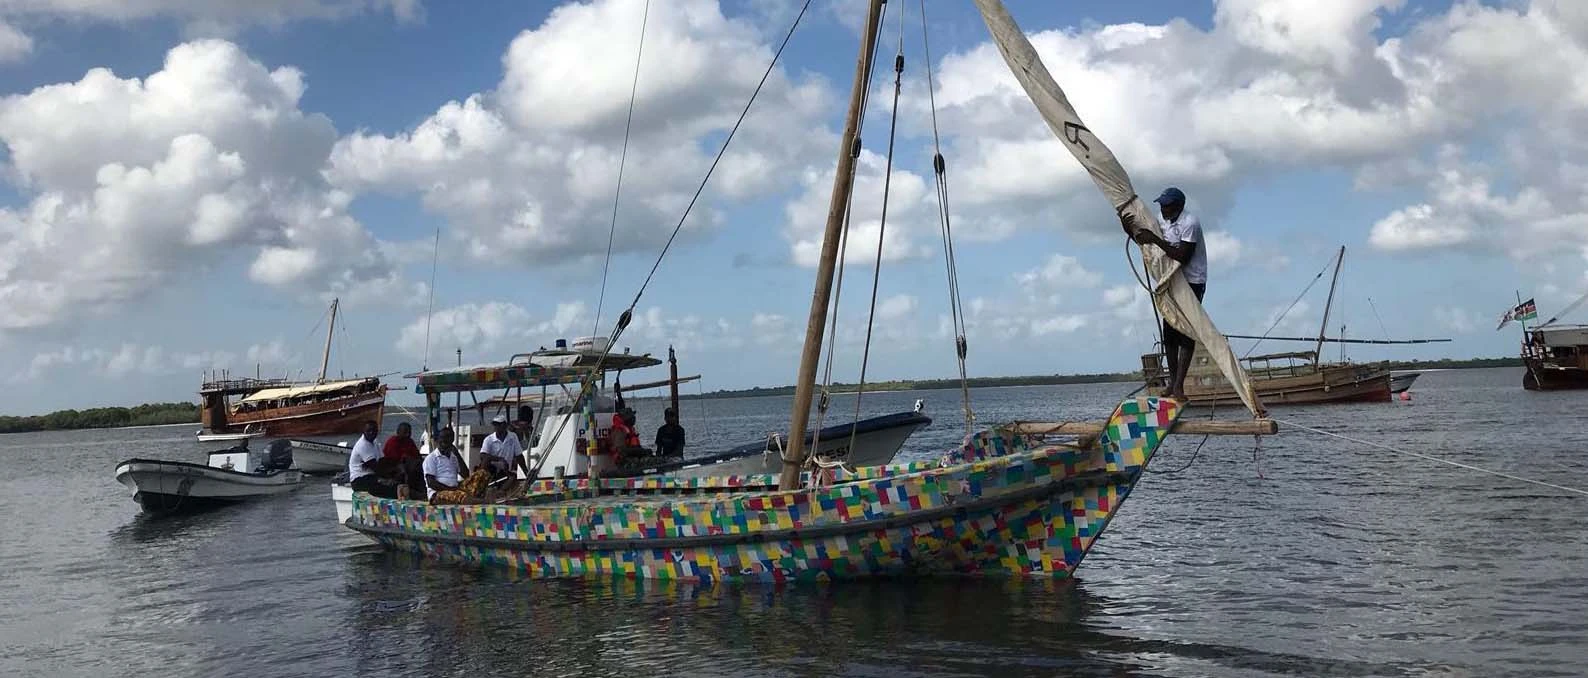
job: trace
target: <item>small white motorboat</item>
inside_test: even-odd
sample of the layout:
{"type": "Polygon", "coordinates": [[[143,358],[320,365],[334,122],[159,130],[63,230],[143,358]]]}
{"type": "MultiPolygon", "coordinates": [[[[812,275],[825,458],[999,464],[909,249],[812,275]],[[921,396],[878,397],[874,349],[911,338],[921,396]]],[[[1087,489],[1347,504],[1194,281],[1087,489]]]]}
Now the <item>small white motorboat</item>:
{"type": "Polygon", "coordinates": [[[163,513],[191,510],[294,491],[304,484],[304,474],[292,467],[291,446],[273,444],[268,452],[257,452],[236,448],[208,453],[207,464],[131,458],[118,464],[115,471],[116,480],[134,491],[133,497],[146,511],[163,513]]]}
{"type": "Polygon", "coordinates": [[[303,439],[286,439],[291,447],[294,467],[306,473],[319,475],[340,473],[347,470],[351,448],[347,442],[331,442],[303,439]]]}

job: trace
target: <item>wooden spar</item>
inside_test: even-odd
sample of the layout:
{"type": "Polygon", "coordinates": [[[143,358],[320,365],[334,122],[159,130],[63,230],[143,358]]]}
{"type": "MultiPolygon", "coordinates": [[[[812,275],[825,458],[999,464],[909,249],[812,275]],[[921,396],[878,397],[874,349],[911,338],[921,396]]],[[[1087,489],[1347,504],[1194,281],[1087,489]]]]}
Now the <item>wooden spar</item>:
{"type": "MultiPolygon", "coordinates": [[[[1384,340],[1326,338],[1320,339],[1325,343],[1376,344],[1411,344],[1444,343],[1452,341],[1448,338],[1428,339],[1384,340]]],[[[1225,334],[1226,338],[1237,339],[1249,339],[1273,341],[1297,341],[1316,342],[1321,341],[1316,337],[1278,337],[1253,335],[1225,334]]]]}
{"type": "Polygon", "coordinates": [[[680,378],[676,377],[676,369],[673,377],[667,380],[663,380],[622,386],[619,391],[625,393],[664,386],[671,386],[670,398],[672,406],[676,408],[677,398],[677,384],[687,383],[699,380],[702,375],[696,375],[680,378]]]}
{"type": "MultiPolygon", "coordinates": [[[[1177,420],[1171,431],[1175,433],[1198,435],[1273,435],[1278,433],[1278,423],[1272,419],[1242,420],[1177,420]]],[[[1074,435],[1083,437],[1096,436],[1102,433],[1105,424],[1098,422],[1016,422],[1000,428],[1016,433],[1029,434],[1074,435]]]]}
{"type": "Polygon", "coordinates": [[[884,0],[870,0],[866,25],[861,42],[849,106],[841,139],[838,160],[820,257],[796,386],[788,448],[784,451],[779,487],[784,491],[798,488],[805,454],[804,442],[832,288],[838,243],[847,212],[858,149],[858,124],[869,78],[884,0]]]}
{"type": "Polygon", "coordinates": [[[1321,355],[1321,351],[1325,340],[1330,311],[1345,251],[1346,246],[1342,245],[1338,253],[1334,273],[1331,280],[1331,285],[1324,311],[1322,324],[1316,342],[1315,354],[1321,355]]]}
{"type": "Polygon", "coordinates": [[[322,359],[322,364],[317,383],[323,383],[325,382],[332,342],[339,300],[338,298],[333,298],[330,311],[330,322],[326,341],[322,359]]]}
{"type": "MultiPolygon", "coordinates": [[[[670,375],[669,380],[669,399],[670,407],[675,414],[679,412],[679,394],[678,387],[679,381],[676,357],[672,346],[670,344],[669,349],[668,358],[670,375]]],[[[698,379],[700,375],[695,375],[691,380],[698,379]]]]}

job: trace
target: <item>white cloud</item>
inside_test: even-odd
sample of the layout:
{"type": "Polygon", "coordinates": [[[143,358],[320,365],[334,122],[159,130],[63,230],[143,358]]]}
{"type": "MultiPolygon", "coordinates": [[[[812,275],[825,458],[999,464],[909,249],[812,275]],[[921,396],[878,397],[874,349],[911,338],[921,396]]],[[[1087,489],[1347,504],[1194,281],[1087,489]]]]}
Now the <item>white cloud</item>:
{"type": "Polygon", "coordinates": [[[278,338],[264,352],[259,345],[249,348],[247,365],[238,365],[236,354],[224,351],[206,351],[196,352],[174,351],[161,346],[124,342],[113,349],[70,345],[37,353],[30,359],[26,369],[12,376],[12,382],[30,381],[59,372],[85,373],[109,379],[139,378],[189,372],[204,370],[230,368],[252,368],[256,362],[282,363],[287,360],[278,338]]]}
{"type": "Polygon", "coordinates": [[[1016,281],[1034,295],[1050,296],[1056,299],[1058,290],[1095,287],[1102,281],[1102,275],[1085,268],[1077,258],[1062,254],[1054,254],[1041,266],[1016,275],[1016,281]]]}
{"type": "Polygon", "coordinates": [[[919,303],[915,297],[907,294],[898,294],[883,299],[878,303],[877,316],[882,321],[896,321],[904,319],[915,313],[919,303]]]}
{"type": "Polygon", "coordinates": [[[1479,324],[1479,316],[1464,308],[1443,306],[1433,308],[1434,319],[1443,327],[1455,333],[1470,333],[1476,330],[1479,324]]]}
{"type": "Polygon", "coordinates": [[[1210,230],[1205,233],[1205,241],[1204,245],[1207,249],[1206,254],[1210,268],[1219,269],[1230,269],[1240,262],[1245,248],[1242,242],[1235,236],[1227,231],[1217,230],[1210,230]]]}
{"type": "MultiPolygon", "coordinates": [[[[518,305],[506,302],[494,301],[481,304],[471,303],[436,311],[430,319],[428,344],[433,357],[462,348],[467,362],[481,362],[504,361],[510,354],[552,345],[556,338],[574,339],[574,335],[586,336],[591,326],[590,311],[583,302],[567,302],[558,304],[549,318],[538,319],[529,311],[518,305]]],[[[401,330],[395,347],[402,354],[416,359],[425,360],[427,318],[421,315],[401,330]]]]}
{"type": "Polygon", "coordinates": [[[781,345],[796,345],[803,341],[803,335],[794,333],[790,320],[783,315],[757,312],[751,317],[750,328],[754,342],[762,346],[781,345]]]}
{"type": "Polygon", "coordinates": [[[414,21],[423,18],[423,6],[420,0],[274,0],[266,3],[256,0],[205,0],[197,3],[192,0],[9,0],[0,6],[0,12],[7,15],[121,22],[168,16],[184,23],[190,33],[202,35],[228,34],[243,26],[256,25],[275,27],[297,20],[337,20],[369,13],[389,13],[401,21],[414,21]]]}
{"type": "MultiPolygon", "coordinates": [[[[427,209],[446,218],[472,255],[557,263],[605,252],[634,69],[633,47],[639,35],[642,3],[603,0],[557,7],[540,26],[520,33],[505,52],[503,77],[494,90],[447,103],[413,129],[393,137],[361,132],[339,142],[329,175],[345,189],[419,192],[427,209]]],[[[773,53],[751,23],[725,18],[710,0],[682,0],[651,5],[617,227],[616,252],[654,252],[668,235],[773,53]]],[[[721,201],[756,197],[786,187],[785,178],[803,167],[825,162],[832,147],[820,122],[832,109],[827,86],[819,79],[792,80],[781,67],[770,78],[684,229],[686,239],[720,226],[720,217],[711,207],[721,201]]]]}
{"type": "MultiPolygon", "coordinates": [[[[891,174],[886,230],[882,222],[882,199],[887,172],[885,158],[867,150],[858,158],[852,198],[849,233],[844,248],[843,261],[848,264],[873,265],[876,261],[879,233],[883,234],[882,261],[886,263],[927,256],[931,249],[916,243],[923,233],[935,232],[938,225],[935,198],[928,193],[926,180],[916,174],[895,168],[891,174]]],[[[830,167],[820,171],[807,169],[802,177],[803,193],[786,205],[786,237],[791,242],[792,258],[799,266],[814,267],[818,262],[830,201],[835,169],[830,167]]]]}
{"type": "Polygon", "coordinates": [[[1369,242],[1378,249],[1391,252],[1478,248],[1506,253],[1522,261],[1543,254],[1560,254],[1559,242],[1575,239],[1588,232],[1588,194],[1562,183],[1588,178],[1588,174],[1573,171],[1519,188],[1507,195],[1495,189],[1494,170],[1485,164],[1468,161],[1456,147],[1447,147],[1441,150],[1439,161],[1427,179],[1428,202],[1402,207],[1373,224],[1369,242]]]}
{"type": "Polygon", "coordinates": [[[0,64],[19,62],[31,54],[33,47],[33,40],[8,22],[0,21],[0,64]]]}
{"type": "Polygon", "coordinates": [[[1069,333],[1088,325],[1088,319],[1085,315],[1073,314],[1062,314],[1047,318],[1033,321],[1030,329],[1033,336],[1039,337],[1057,333],[1069,333]]]}
{"type": "MultiPolygon", "coordinates": [[[[1116,152],[1143,194],[1171,182],[1187,189],[1195,210],[1214,218],[1227,213],[1238,187],[1256,178],[1300,168],[1337,167],[1358,171],[1358,189],[1370,190],[1422,177],[1430,194],[1387,216],[1374,230],[1373,245],[1398,251],[1455,245],[1532,258],[1543,254],[1531,245],[1588,229],[1588,164],[1579,159],[1588,151],[1588,18],[1580,3],[1552,0],[1490,4],[1456,3],[1447,13],[1404,13],[1404,0],[1345,0],[1323,3],[1296,0],[1217,0],[1210,30],[1177,20],[1161,25],[1125,24],[1032,32],[1030,40],[1089,125],[1116,152]],[[1455,138],[1466,144],[1453,157],[1474,156],[1452,176],[1448,158],[1434,176],[1416,160],[1435,144],[1455,138]],[[1488,148],[1500,145],[1521,190],[1485,176],[1502,176],[1488,148]],[[1397,37],[1382,38],[1376,33],[1395,15],[1397,37]]],[[[1048,130],[990,42],[944,56],[938,70],[937,105],[959,208],[987,223],[1013,224],[1022,229],[1060,227],[1097,238],[1118,228],[1087,177],[1048,130]]],[[[1228,232],[1237,247],[1209,253],[1218,258],[1269,260],[1228,232]]],[[[928,123],[924,96],[913,96],[905,115],[919,131],[928,123]]]]}
{"type": "Polygon", "coordinates": [[[9,149],[11,175],[32,201],[20,209],[0,209],[0,304],[8,309],[0,329],[54,326],[90,312],[140,299],[161,286],[194,275],[231,252],[257,253],[248,270],[255,281],[305,289],[354,288],[366,281],[389,280],[393,274],[372,237],[344,211],[352,197],[331,189],[320,173],[337,135],[329,119],[297,109],[304,90],[303,74],[289,66],[270,70],[229,42],[212,40],[182,44],[169,51],[161,70],[143,79],[123,79],[104,69],[92,69],[79,81],[45,86],[0,100],[0,140],[9,149]]]}

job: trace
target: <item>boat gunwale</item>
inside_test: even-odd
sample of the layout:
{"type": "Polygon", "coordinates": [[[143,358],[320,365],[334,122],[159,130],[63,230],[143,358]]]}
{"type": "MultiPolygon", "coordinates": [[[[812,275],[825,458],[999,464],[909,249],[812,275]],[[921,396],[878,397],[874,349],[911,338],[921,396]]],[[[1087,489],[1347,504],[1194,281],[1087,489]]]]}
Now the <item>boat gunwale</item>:
{"type": "MultiPolygon", "coordinates": [[[[290,472],[304,473],[301,469],[293,468],[272,470],[263,474],[216,467],[190,462],[132,458],[117,463],[115,467],[117,477],[121,476],[123,467],[139,464],[148,464],[162,466],[173,466],[198,469],[213,472],[224,475],[229,475],[258,480],[275,477],[290,472]]],[[[133,469],[128,469],[127,473],[132,473],[133,469]]],[[[255,483],[259,484],[275,484],[273,483],[255,483]]]]}
{"type": "MultiPolygon", "coordinates": [[[[844,424],[835,424],[816,431],[807,431],[804,437],[807,445],[818,439],[831,441],[853,435],[857,436],[910,427],[917,429],[931,425],[933,421],[930,417],[919,412],[909,411],[876,416],[844,424]]],[[[704,468],[741,460],[745,458],[770,452],[765,449],[756,449],[767,445],[764,441],[760,443],[752,442],[705,456],[629,469],[623,469],[605,476],[614,478],[643,477],[704,468]]]]}

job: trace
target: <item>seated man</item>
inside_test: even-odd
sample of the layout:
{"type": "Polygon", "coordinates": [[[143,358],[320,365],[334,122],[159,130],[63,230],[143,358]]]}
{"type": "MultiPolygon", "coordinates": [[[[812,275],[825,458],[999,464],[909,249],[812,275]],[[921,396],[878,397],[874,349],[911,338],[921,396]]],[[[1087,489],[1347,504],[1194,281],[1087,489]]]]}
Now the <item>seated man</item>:
{"type": "Polygon", "coordinates": [[[618,412],[614,414],[608,440],[608,444],[616,460],[620,464],[639,458],[649,456],[649,451],[641,446],[640,439],[634,427],[636,420],[635,414],[632,409],[625,407],[618,412]]]}
{"type": "Polygon", "coordinates": [[[380,449],[373,443],[379,432],[378,425],[372,420],[366,420],[363,432],[352,448],[349,458],[348,472],[350,485],[354,491],[364,491],[381,498],[398,498],[398,483],[383,472],[391,465],[381,466],[382,457],[380,449]]]}
{"type": "Polygon", "coordinates": [[[423,461],[423,473],[431,503],[457,503],[468,500],[470,493],[463,489],[463,480],[468,471],[467,466],[453,443],[454,434],[452,429],[448,427],[441,430],[435,438],[437,443],[423,461]]]}
{"type": "Polygon", "coordinates": [[[387,439],[381,451],[382,458],[391,461],[397,465],[396,473],[401,480],[399,491],[399,498],[408,498],[404,494],[414,496],[423,491],[425,486],[423,478],[422,465],[423,459],[418,447],[412,438],[412,427],[407,421],[399,424],[396,433],[387,439]]]}
{"type": "Polygon", "coordinates": [[[487,469],[494,478],[514,475],[515,468],[522,468],[526,477],[532,472],[528,465],[523,453],[523,448],[517,436],[509,430],[507,419],[504,415],[498,415],[492,419],[493,433],[485,437],[481,445],[481,467],[487,469]]]}
{"type": "Polygon", "coordinates": [[[664,412],[664,425],[657,430],[655,441],[655,449],[657,454],[664,457],[682,457],[685,444],[685,431],[678,421],[678,413],[672,408],[667,408],[664,412]]]}

